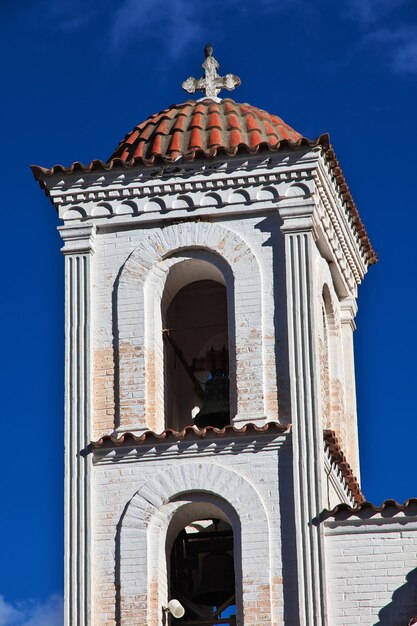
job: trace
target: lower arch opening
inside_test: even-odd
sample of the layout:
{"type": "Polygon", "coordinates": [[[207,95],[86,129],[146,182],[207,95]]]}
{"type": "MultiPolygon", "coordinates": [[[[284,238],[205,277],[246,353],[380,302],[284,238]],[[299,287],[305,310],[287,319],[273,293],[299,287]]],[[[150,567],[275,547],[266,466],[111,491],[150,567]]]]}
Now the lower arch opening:
{"type": "Polygon", "coordinates": [[[231,525],[223,519],[212,517],[203,519],[196,519],[185,526],[174,539],[169,556],[169,598],[178,600],[185,609],[184,616],[174,621],[186,626],[236,625],[236,589],[234,543],[233,531],[231,525]]]}

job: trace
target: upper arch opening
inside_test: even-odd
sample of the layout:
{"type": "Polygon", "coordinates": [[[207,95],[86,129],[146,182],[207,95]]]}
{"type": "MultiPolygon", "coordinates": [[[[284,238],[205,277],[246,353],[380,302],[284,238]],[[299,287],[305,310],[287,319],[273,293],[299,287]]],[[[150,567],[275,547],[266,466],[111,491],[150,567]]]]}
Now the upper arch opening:
{"type": "Polygon", "coordinates": [[[222,427],[230,423],[228,298],[224,275],[214,264],[202,259],[192,258],[178,263],[171,268],[166,282],[161,305],[164,342],[164,374],[166,406],[165,405],[166,426],[179,430],[189,425],[222,427]]]}

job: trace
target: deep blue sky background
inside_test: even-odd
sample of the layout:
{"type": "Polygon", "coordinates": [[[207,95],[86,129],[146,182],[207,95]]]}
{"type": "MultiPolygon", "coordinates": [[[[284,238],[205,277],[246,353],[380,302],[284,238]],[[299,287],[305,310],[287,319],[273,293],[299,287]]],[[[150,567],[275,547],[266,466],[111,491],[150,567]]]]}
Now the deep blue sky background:
{"type": "Polygon", "coordinates": [[[311,139],[328,130],[380,262],[368,274],[359,294],[356,340],[358,401],[363,488],[368,499],[378,503],[390,496],[401,501],[417,494],[415,466],[417,425],[416,404],[417,373],[416,288],[417,5],[414,0],[209,0],[100,0],[20,0],[2,0],[0,10],[2,221],[1,233],[2,303],[1,309],[2,393],[1,517],[2,555],[0,579],[0,626],[58,626],[61,622],[63,531],[63,266],[55,212],[35,182],[28,167],[30,163],[48,166],[108,157],[124,134],[147,116],[187,97],[180,87],[186,76],[200,76],[205,42],[212,41],[221,73],[232,72],[242,77],[242,85],[232,96],[239,102],[247,101],[278,115],[311,139]]]}

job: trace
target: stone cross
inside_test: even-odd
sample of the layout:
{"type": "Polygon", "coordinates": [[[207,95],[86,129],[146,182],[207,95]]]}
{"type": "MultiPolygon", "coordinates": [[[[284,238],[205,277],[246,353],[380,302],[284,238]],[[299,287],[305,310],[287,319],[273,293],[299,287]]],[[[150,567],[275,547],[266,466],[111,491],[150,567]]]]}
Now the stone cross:
{"type": "Polygon", "coordinates": [[[241,84],[240,78],[233,74],[227,74],[223,77],[219,76],[217,72],[219,64],[213,56],[213,49],[211,45],[207,44],[204,50],[206,58],[202,66],[205,71],[205,77],[198,79],[191,77],[187,78],[182,84],[182,88],[189,93],[193,93],[198,90],[202,90],[207,98],[217,99],[217,94],[223,89],[232,90],[241,84]]]}

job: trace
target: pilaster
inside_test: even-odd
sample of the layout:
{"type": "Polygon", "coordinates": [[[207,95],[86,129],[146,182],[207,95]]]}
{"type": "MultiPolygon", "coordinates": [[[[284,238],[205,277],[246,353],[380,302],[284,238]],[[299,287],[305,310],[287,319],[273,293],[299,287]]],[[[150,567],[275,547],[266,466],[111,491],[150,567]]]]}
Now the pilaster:
{"type": "Polygon", "coordinates": [[[346,411],[347,429],[347,444],[346,455],[356,477],[360,480],[359,445],[358,438],[357,417],[356,388],[354,358],[354,346],[353,333],[356,329],[355,318],[357,311],[357,306],[356,299],[352,297],[343,299],[340,304],[341,316],[341,326],[343,349],[346,411]]]}
{"type": "Polygon", "coordinates": [[[91,267],[93,250],[94,227],[88,225],[75,228],[62,227],[59,229],[64,242],[63,252],[65,256],[65,315],[66,319],[65,394],[65,584],[65,626],[86,626],[91,624],[91,496],[90,492],[91,472],[91,456],[84,453],[91,438],[91,357],[90,346],[91,324],[91,267]]]}
{"type": "Polygon", "coordinates": [[[316,520],[322,508],[321,466],[322,462],[322,427],[320,411],[319,372],[316,342],[314,280],[313,274],[316,233],[315,225],[314,204],[304,204],[286,208],[279,212],[284,222],[281,228],[285,238],[290,383],[291,395],[291,411],[293,434],[293,461],[296,543],[298,575],[299,619],[300,626],[325,626],[327,622],[325,577],[324,568],[324,551],[322,531],[316,520]]]}

